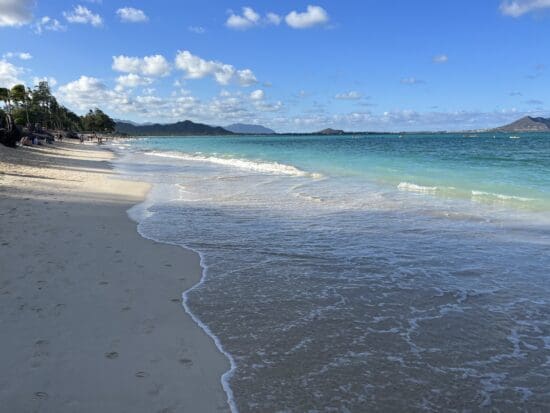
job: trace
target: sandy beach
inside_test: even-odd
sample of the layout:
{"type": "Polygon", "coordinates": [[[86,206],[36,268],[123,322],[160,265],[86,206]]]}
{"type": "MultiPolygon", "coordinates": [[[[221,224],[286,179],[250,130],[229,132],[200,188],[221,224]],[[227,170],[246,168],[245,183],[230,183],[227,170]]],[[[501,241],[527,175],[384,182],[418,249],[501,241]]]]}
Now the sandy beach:
{"type": "Polygon", "coordinates": [[[0,146],[0,326],[3,335],[0,345],[0,411],[15,412],[218,412],[229,410],[219,378],[230,365],[207,336],[184,311],[181,304],[181,293],[198,282],[201,272],[198,255],[178,247],[154,243],[139,236],[135,224],[127,216],[126,211],[144,198],[148,190],[147,184],[117,180],[110,163],[112,152],[96,146],[73,143],[57,143],[51,146],[11,149],[0,146]]]}

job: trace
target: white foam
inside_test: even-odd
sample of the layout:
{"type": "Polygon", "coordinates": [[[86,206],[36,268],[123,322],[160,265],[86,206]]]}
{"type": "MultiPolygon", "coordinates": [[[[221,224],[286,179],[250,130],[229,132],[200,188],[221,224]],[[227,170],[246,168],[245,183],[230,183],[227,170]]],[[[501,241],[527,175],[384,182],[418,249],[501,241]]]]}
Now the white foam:
{"type": "Polygon", "coordinates": [[[496,198],[502,200],[512,200],[526,202],[534,201],[535,199],[531,198],[515,196],[489,192],[479,191],[472,190],[472,197],[491,198],[496,198]]]}
{"type": "Polygon", "coordinates": [[[305,172],[293,166],[279,163],[277,162],[267,162],[257,161],[235,158],[225,158],[213,156],[208,156],[200,154],[192,154],[181,152],[160,152],[153,151],[144,153],[147,155],[153,156],[178,159],[190,161],[208,162],[231,167],[248,170],[256,172],[267,173],[279,175],[300,176],[309,176],[315,178],[321,178],[321,174],[305,172]]]}
{"type": "Polygon", "coordinates": [[[399,190],[404,191],[420,193],[429,193],[431,194],[436,192],[438,188],[434,186],[433,187],[427,186],[423,186],[412,183],[404,182],[402,182],[397,186],[399,190]]]}

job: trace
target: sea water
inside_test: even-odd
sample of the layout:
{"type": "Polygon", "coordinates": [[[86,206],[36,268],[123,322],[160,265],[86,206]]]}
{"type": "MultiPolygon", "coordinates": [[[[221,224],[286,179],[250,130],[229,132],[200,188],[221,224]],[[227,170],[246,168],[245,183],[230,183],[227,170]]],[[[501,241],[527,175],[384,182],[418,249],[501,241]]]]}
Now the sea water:
{"type": "Polygon", "coordinates": [[[511,140],[509,134],[313,136],[256,136],[144,138],[117,143],[121,155],[116,166],[123,174],[155,184],[146,202],[132,209],[142,235],[159,241],[189,247],[201,253],[205,270],[203,281],[185,295],[186,307],[232,361],[233,368],[222,378],[233,410],[244,412],[338,412],[444,410],[550,410],[550,135],[524,134],[511,140]]]}

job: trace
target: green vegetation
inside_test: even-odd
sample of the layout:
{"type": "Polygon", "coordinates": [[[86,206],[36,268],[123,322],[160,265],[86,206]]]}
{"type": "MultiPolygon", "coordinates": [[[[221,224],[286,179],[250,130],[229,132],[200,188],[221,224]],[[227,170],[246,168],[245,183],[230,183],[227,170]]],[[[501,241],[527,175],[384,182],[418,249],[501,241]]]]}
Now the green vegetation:
{"type": "MultiPolygon", "coordinates": [[[[20,84],[14,86],[10,89],[0,87],[0,101],[4,103],[4,111],[13,117],[15,124],[21,126],[35,125],[37,124],[46,129],[53,129],[79,131],[112,132],[115,128],[115,122],[107,115],[99,109],[91,110],[84,116],[79,116],[62,105],[58,103],[56,98],[52,94],[48,82],[42,81],[32,89],[20,84]]],[[[0,116],[4,117],[0,108],[0,116]]]]}

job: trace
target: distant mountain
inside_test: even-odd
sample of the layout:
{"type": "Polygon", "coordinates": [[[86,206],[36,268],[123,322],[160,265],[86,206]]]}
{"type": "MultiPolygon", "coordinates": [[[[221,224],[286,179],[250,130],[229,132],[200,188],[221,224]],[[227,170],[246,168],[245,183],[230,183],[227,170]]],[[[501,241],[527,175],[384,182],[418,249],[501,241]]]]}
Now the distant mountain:
{"type": "Polygon", "coordinates": [[[235,123],[237,124],[232,124],[225,127],[225,129],[237,134],[277,134],[274,130],[267,128],[261,125],[247,124],[235,123]]]}
{"type": "Polygon", "coordinates": [[[186,120],[171,124],[154,124],[138,125],[126,122],[116,122],[116,132],[137,136],[178,136],[201,135],[232,135],[233,133],[221,127],[215,127],[186,120]]]}
{"type": "Polygon", "coordinates": [[[337,130],[329,128],[325,129],[313,134],[324,135],[341,135],[345,133],[345,131],[341,130],[337,130]]]}
{"type": "Polygon", "coordinates": [[[550,132],[550,118],[535,117],[526,116],[510,124],[494,129],[496,131],[513,133],[526,132],[550,132]]]}

